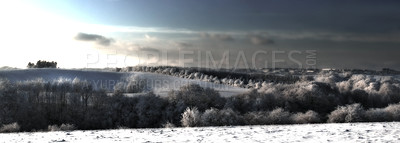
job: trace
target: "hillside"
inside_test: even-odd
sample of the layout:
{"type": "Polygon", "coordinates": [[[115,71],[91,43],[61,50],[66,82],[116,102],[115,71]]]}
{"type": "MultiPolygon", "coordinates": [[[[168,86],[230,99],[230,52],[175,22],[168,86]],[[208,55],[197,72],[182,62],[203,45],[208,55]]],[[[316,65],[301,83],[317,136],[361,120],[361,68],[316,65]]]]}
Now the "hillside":
{"type": "Polygon", "coordinates": [[[59,80],[59,79],[68,80],[73,80],[74,78],[78,78],[81,80],[86,80],[92,83],[95,89],[102,87],[108,89],[109,93],[113,91],[114,85],[121,81],[123,81],[127,78],[131,76],[135,76],[142,80],[146,81],[146,83],[148,91],[153,91],[158,95],[166,95],[170,90],[174,89],[174,90],[178,89],[182,86],[190,83],[194,84],[198,84],[203,87],[213,88],[221,93],[221,95],[226,96],[234,95],[248,91],[247,89],[240,88],[227,85],[218,84],[207,82],[170,76],[152,73],[133,72],[129,73],[110,72],[102,71],[92,71],[78,70],[56,69],[25,69],[23,70],[6,70],[0,71],[0,78],[5,78],[13,82],[23,81],[30,80],[34,80],[40,78],[46,81],[59,80]]]}

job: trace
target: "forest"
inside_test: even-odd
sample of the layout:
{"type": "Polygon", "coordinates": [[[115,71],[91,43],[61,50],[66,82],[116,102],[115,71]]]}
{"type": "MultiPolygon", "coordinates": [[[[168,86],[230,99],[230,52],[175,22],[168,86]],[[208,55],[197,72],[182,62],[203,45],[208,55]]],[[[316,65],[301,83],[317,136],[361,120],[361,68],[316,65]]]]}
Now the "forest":
{"type": "Polygon", "coordinates": [[[369,75],[346,73],[341,74],[333,73],[321,73],[316,75],[300,77],[294,82],[266,82],[258,88],[254,88],[249,92],[223,98],[216,90],[193,84],[186,85],[177,90],[171,90],[167,96],[158,96],[151,92],[129,96],[124,95],[128,93],[142,93],[147,83],[133,76],[128,76],[125,80],[115,85],[113,93],[100,89],[94,89],[92,82],[78,79],[59,79],[51,81],[40,79],[15,82],[11,82],[6,79],[0,79],[0,132],[31,131],[60,130],[67,130],[78,129],[82,130],[97,129],[136,128],[183,127],[206,126],[260,125],[279,124],[328,123],[361,122],[377,122],[400,121],[400,82],[391,76],[378,77],[369,75]]]}

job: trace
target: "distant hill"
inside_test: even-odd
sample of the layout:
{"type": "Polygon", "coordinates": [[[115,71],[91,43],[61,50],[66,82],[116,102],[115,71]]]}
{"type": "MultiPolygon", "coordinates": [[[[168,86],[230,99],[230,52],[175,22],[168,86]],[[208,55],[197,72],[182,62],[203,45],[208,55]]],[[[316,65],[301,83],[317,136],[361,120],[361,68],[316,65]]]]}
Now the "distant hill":
{"type": "Polygon", "coordinates": [[[184,79],[177,77],[151,73],[134,72],[128,73],[114,72],[98,71],[94,71],[76,70],[44,68],[45,69],[30,69],[10,70],[6,70],[0,71],[0,78],[5,78],[13,82],[23,81],[28,80],[35,80],[41,78],[46,81],[61,80],[73,80],[74,78],[78,78],[81,80],[86,80],[93,83],[95,89],[99,89],[101,87],[105,88],[111,92],[113,89],[114,85],[121,81],[125,81],[129,76],[134,75],[147,82],[147,87],[148,91],[153,91],[159,95],[166,95],[169,91],[178,89],[182,86],[191,83],[198,84],[203,87],[208,87],[213,88],[220,92],[221,94],[226,96],[233,95],[241,93],[248,91],[248,89],[239,88],[226,85],[218,84],[195,80],[189,79],[184,79]]]}

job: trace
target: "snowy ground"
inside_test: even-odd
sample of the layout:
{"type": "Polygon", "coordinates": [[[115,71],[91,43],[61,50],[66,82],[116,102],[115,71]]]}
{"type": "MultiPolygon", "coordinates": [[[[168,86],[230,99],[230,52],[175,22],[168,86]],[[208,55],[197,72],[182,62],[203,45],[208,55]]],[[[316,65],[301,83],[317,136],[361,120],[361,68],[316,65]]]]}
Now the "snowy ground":
{"type": "Polygon", "coordinates": [[[64,79],[71,79],[78,78],[82,80],[86,80],[92,83],[96,89],[98,87],[103,87],[111,91],[112,91],[115,84],[121,81],[128,76],[132,75],[136,75],[147,82],[148,89],[158,95],[165,96],[169,91],[178,89],[182,86],[186,85],[190,83],[194,84],[198,84],[203,87],[207,87],[212,88],[216,90],[223,96],[229,96],[238,94],[243,93],[248,91],[248,89],[235,87],[227,85],[211,83],[197,80],[187,79],[171,76],[159,74],[151,73],[134,72],[128,73],[97,71],[70,70],[63,69],[27,69],[23,70],[6,70],[0,71],[0,78],[6,78],[13,82],[29,80],[33,80],[41,78],[47,81],[56,80],[61,78],[64,79]]]}
{"type": "Polygon", "coordinates": [[[315,124],[293,125],[248,126],[222,127],[187,128],[171,128],[149,129],[130,129],[108,130],[82,131],[62,132],[64,131],[54,132],[17,133],[0,134],[0,142],[8,143],[11,142],[89,142],[97,143],[104,142],[342,142],[400,142],[400,122],[390,122],[388,123],[357,123],[335,124],[315,124]]]}
{"type": "Polygon", "coordinates": [[[223,84],[217,84],[209,82],[201,81],[197,80],[180,78],[178,77],[159,74],[151,73],[135,72],[131,73],[134,74],[147,82],[147,86],[152,90],[158,95],[167,95],[169,91],[173,90],[177,90],[182,86],[189,84],[197,84],[201,86],[201,87],[205,87],[212,88],[216,90],[223,96],[230,96],[235,95],[249,91],[249,89],[235,87],[223,84]]]}

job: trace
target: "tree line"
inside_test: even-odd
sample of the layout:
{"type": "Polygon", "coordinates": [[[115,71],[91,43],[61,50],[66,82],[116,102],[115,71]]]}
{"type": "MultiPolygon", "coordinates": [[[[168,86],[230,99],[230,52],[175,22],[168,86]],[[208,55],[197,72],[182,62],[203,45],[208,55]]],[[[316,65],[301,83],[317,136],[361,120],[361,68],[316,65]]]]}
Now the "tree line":
{"type": "Polygon", "coordinates": [[[392,78],[385,78],[377,79],[364,75],[350,75],[323,74],[310,78],[305,78],[293,84],[275,83],[270,83],[259,89],[254,89],[249,92],[229,97],[222,97],[216,90],[191,84],[169,92],[167,96],[157,96],[153,92],[131,96],[125,96],[125,92],[136,93],[142,93],[145,81],[138,82],[130,79],[116,85],[113,93],[108,93],[104,90],[95,90],[90,82],[77,79],[72,80],[62,79],[51,81],[37,80],[16,82],[14,83],[7,80],[0,80],[0,120],[0,124],[6,129],[2,131],[10,131],[14,127],[22,131],[45,130],[51,128],[74,126],[78,129],[112,129],[121,127],[134,128],[148,128],[181,126],[185,127],[192,126],[258,125],[277,124],[288,124],[338,122],[400,121],[400,82],[392,78]]]}
{"type": "Polygon", "coordinates": [[[57,68],[57,62],[51,61],[51,62],[39,60],[39,61],[36,62],[36,64],[29,62],[27,66],[27,68],[57,68]]]}
{"type": "Polygon", "coordinates": [[[186,68],[167,66],[157,66],[153,67],[147,66],[136,66],[131,70],[139,72],[147,72],[156,73],[174,76],[182,78],[193,79],[222,84],[245,88],[253,88],[258,89],[268,83],[272,82],[277,83],[292,84],[300,80],[300,78],[296,76],[286,75],[284,76],[280,75],[276,75],[261,73],[254,72],[249,73],[245,72],[240,72],[240,70],[234,71],[229,70],[225,69],[220,69],[194,68],[186,68]]]}

